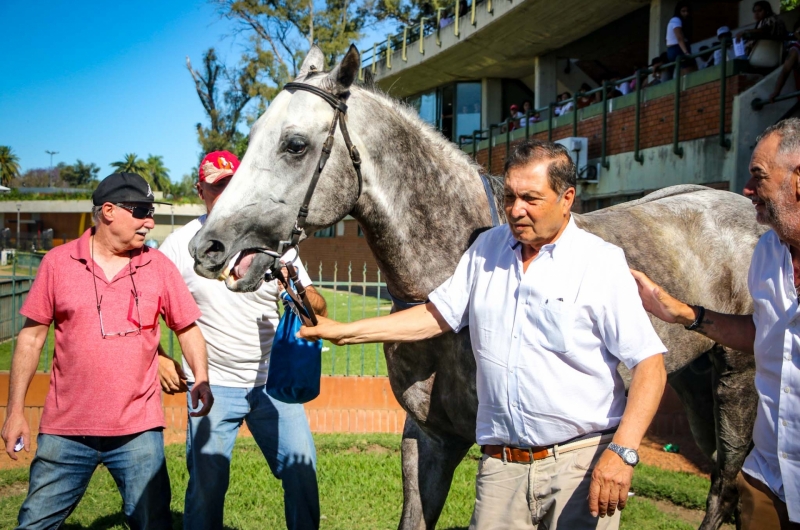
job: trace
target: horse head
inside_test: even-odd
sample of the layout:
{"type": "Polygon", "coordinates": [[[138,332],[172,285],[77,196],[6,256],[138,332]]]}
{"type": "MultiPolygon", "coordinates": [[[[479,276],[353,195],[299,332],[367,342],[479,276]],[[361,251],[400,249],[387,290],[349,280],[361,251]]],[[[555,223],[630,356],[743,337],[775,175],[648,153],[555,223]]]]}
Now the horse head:
{"type": "MultiPolygon", "coordinates": [[[[251,128],[248,149],[237,171],[215,205],[204,225],[190,243],[190,251],[194,258],[196,273],[208,278],[218,278],[226,267],[232,272],[226,279],[227,286],[233,291],[251,291],[258,288],[268,269],[275,265],[274,253],[282,249],[282,241],[289,240],[310,183],[320,162],[324,145],[334,118],[334,108],[326,99],[308,91],[288,88],[280,92],[251,128]]],[[[312,197],[304,230],[309,233],[337,222],[353,209],[359,198],[360,182],[341,132],[337,126],[330,156],[312,197]]],[[[324,55],[315,45],[308,53],[294,82],[313,85],[345,103],[360,66],[360,55],[352,45],[338,66],[329,72],[324,72],[324,55]]],[[[359,140],[353,135],[354,145],[359,140]]]]}

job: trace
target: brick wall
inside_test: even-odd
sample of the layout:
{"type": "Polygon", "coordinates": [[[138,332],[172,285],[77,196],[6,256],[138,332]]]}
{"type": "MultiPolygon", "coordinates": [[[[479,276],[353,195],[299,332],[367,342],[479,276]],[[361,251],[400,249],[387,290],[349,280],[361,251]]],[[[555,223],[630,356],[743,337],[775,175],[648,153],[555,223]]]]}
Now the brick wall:
{"type": "MultiPolygon", "coordinates": [[[[720,85],[718,80],[681,91],[680,100],[679,141],[686,141],[719,135],[720,85]]],[[[671,94],[660,98],[642,101],[640,119],[640,149],[673,143],[674,96],[671,94]]],[[[635,115],[635,106],[630,106],[607,112],[607,156],[634,151],[635,115]]],[[[602,115],[597,115],[578,122],[578,137],[589,138],[589,159],[601,157],[602,127],[602,115]]],[[[736,75],[727,78],[725,118],[727,134],[731,129],[731,115],[734,96],[750,87],[755,82],[751,76],[736,75]]],[[[506,152],[505,136],[500,133],[492,150],[492,167],[488,170],[495,175],[502,175],[506,152]]],[[[574,136],[571,124],[553,129],[553,140],[574,136]]],[[[486,169],[488,162],[488,148],[477,152],[477,161],[486,169]]],[[[531,135],[534,139],[547,140],[547,130],[531,135]]],[[[521,140],[510,142],[511,148],[521,140]]]]}
{"type": "Polygon", "coordinates": [[[336,226],[334,237],[319,237],[312,235],[301,244],[300,255],[303,263],[307,264],[309,274],[313,280],[318,280],[320,263],[322,267],[322,278],[329,281],[334,279],[334,268],[338,262],[336,273],[336,281],[348,282],[348,266],[352,264],[351,278],[353,282],[363,281],[363,270],[366,263],[368,282],[377,281],[378,267],[364,237],[358,235],[358,222],[352,219],[348,219],[340,222],[344,229],[343,235],[339,235],[340,227],[336,226]]]}
{"type": "MultiPolygon", "coordinates": [[[[321,392],[318,398],[304,405],[312,432],[389,433],[401,434],[406,415],[392,393],[388,377],[322,376],[321,392]]],[[[676,394],[668,385],[649,433],[658,436],[681,436],[690,435],[688,421],[676,394]]],[[[49,388],[49,373],[36,373],[26,396],[25,414],[33,435],[37,433],[45,399],[49,388]]],[[[186,398],[185,394],[172,395],[162,395],[167,429],[172,432],[185,432],[187,416],[186,398]]],[[[0,421],[4,421],[8,396],[8,372],[0,372],[0,421]]],[[[244,424],[240,432],[244,435],[250,434],[244,424]]]]}

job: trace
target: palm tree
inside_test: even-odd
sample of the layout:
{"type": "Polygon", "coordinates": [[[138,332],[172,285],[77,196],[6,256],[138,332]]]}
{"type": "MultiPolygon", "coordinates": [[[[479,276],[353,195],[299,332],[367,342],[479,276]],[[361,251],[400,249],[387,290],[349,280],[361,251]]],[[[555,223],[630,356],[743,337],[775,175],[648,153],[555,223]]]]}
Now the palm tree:
{"type": "Polygon", "coordinates": [[[169,191],[170,185],[169,170],[165,167],[162,156],[157,156],[150,154],[145,163],[146,165],[150,183],[154,189],[165,192],[169,191]]]}
{"type": "Polygon", "coordinates": [[[13,153],[10,146],[0,146],[0,183],[4,186],[8,186],[13,178],[19,177],[20,173],[19,157],[13,153]]]}
{"type": "Polygon", "coordinates": [[[147,179],[148,169],[146,163],[133,153],[130,153],[125,155],[123,160],[114,162],[109,164],[119,172],[130,173],[134,173],[139,175],[146,179],[147,179]]]}

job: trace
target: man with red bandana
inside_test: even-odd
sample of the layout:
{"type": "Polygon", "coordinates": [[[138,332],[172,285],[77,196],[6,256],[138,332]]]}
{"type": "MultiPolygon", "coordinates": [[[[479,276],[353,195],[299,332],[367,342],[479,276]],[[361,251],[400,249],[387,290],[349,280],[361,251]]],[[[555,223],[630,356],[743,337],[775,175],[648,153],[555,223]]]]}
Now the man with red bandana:
{"type": "Polygon", "coordinates": [[[50,383],[37,439],[38,447],[31,466],[28,495],[19,512],[19,529],[58,529],[82,497],[97,466],[103,464],[115,479],[123,499],[123,510],[131,529],[172,529],[170,484],[165,461],[162,430],[165,426],[158,377],[157,347],[160,339],[159,315],[176,332],[185,356],[196,376],[191,398],[194,409],[201,400],[204,408],[191,414],[201,417],[210,411],[213,399],[207,380],[205,341],[195,323],[201,314],[174,265],[163,254],[144,245],[149,230],[153,229],[154,197],[149,185],[140,175],[120,172],[106,177],[94,191],[92,215],[96,224],[78,239],[47,252],[20,312],[27,319],[19,335],[11,366],[8,412],[2,431],[8,455],[15,460],[15,442],[21,437],[26,452],[31,447],[30,429],[23,413],[26,392],[38,365],[40,353],[51,323],[55,325],[55,345],[50,383]]]}
{"type": "MultiPolygon", "coordinates": [[[[266,380],[273,338],[279,321],[278,304],[278,281],[267,282],[253,293],[233,293],[220,281],[203,278],[194,272],[194,261],[189,252],[189,242],[206,221],[204,215],[171,234],[160,248],[176,265],[202,312],[198,324],[208,344],[209,375],[216,400],[213,413],[204,418],[190,418],[187,427],[187,466],[190,477],[185,499],[184,528],[195,530],[221,528],[223,524],[224,499],[228,487],[233,446],[240,427],[245,421],[267,460],[274,475],[282,481],[287,527],[291,529],[316,529],[319,524],[319,505],[315,466],[316,460],[315,448],[303,407],[299,404],[288,404],[272,399],[266,392],[266,380]]],[[[197,190],[209,213],[240,165],[236,156],[226,151],[217,151],[205,156],[200,166],[197,190]]],[[[162,357],[160,374],[164,391],[171,392],[186,390],[184,380],[194,381],[190,368],[184,363],[184,370],[170,359],[162,357]]],[[[317,313],[325,315],[325,301],[315,290],[296,252],[292,250],[282,259],[293,263],[317,313]]]]}

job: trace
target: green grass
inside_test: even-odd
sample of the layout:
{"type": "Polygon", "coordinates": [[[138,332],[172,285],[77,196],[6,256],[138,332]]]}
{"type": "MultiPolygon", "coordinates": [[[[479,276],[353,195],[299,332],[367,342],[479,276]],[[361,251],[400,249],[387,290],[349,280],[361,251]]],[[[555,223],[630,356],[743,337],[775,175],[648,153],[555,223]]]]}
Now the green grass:
{"type": "MultiPolygon", "coordinates": [[[[323,529],[396,529],[402,506],[402,483],[398,435],[380,435],[323,434],[315,436],[318,455],[318,474],[323,529]]],[[[272,475],[259,449],[250,437],[237,440],[232,464],[231,481],[226,500],[225,525],[240,530],[284,527],[282,493],[280,484],[272,475]]],[[[675,490],[682,490],[688,500],[707,493],[708,481],[687,481],[681,474],[661,471],[645,466],[639,466],[633,484],[647,480],[650,490],[636,489],[637,497],[632,498],[622,516],[621,528],[629,530],[687,530],[693,527],[671,515],[660,512],[653,504],[639,496],[666,498],[675,490]]],[[[100,468],[95,474],[85,496],[64,528],[125,528],[120,509],[120,498],[113,480],[104,468],[100,468]]],[[[474,447],[456,470],[449,497],[437,527],[441,529],[467,528],[473,508],[475,476],[479,454],[474,447]]],[[[26,469],[0,470],[0,528],[13,528],[19,507],[25,496],[26,469]]],[[[174,528],[180,528],[184,494],[188,478],[185,467],[184,446],[177,444],[166,447],[168,465],[172,486],[172,505],[174,528]]]]}
{"type": "Polygon", "coordinates": [[[704,510],[706,506],[706,500],[710,486],[709,479],[685,472],[675,472],[667,471],[657,467],[640,464],[636,469],[631,487],[639,495],[656,499],[665,500],[677,505],[691,509],[704,510]]]}

